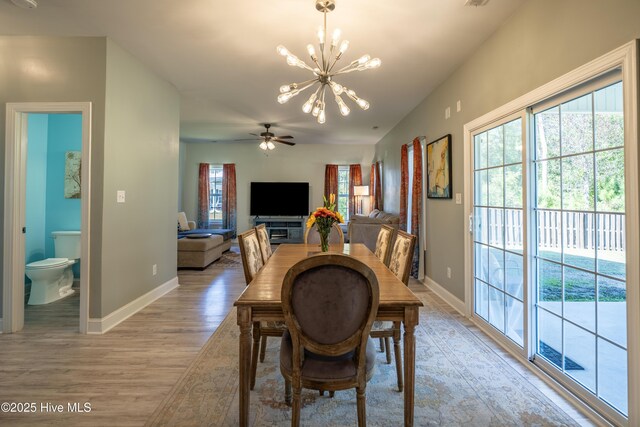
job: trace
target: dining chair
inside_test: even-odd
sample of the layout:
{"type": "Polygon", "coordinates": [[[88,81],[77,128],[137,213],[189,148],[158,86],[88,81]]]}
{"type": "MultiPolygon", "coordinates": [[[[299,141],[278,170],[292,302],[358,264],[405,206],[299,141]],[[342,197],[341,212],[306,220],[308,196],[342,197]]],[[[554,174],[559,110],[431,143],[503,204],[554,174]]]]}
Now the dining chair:
{"type": "Polygon", "coordinates": [[[383,224],[378,234],[374,253],[378,258],[383,263],[388,266],[389,258],[391,252],[393,239],[396,229],[388,225],[383,224]]]}
{"type": "Polygon", "coordinates": [[[262,259],[265,264],[272,254],[272,250],[271,245],[269,240],[269,236],[265,224],[261,224],[255,227],[256,232],[259,242],[262,259]]]}
{"type": "MultiPolygon", "coordinates": [[[[415,236],[400,230],[398,230],[388,264],[389,269],[407,286],[411,268],[416,238],[415,236]]],[[[398,322],[384,321],[375,321],[372,327],[371,334],[372,338],[379,338],[382,351],[386,351],[386,360],[389,365],[391,361],[390,338],[394,338],[394,354],[396,365],[398,390],[403,392],[403,372],[401,354],[399,345],[400,339],[400,325],[398,322]]]]}
{"type": "MultiPolygon", "coordinates": [[[[258,236],[255,229],[251,229],[246,232],[238,235],[238,239],[246,283],[248,286],[255,276],[264,265],[262,258],[258,236]]],[[[264,362],[264,357],[266,345],[266,336],[272,336],[281,337],[285,328],[284,322],[270,322],[264,321],[254,323],[253,328],[253,336],[260,339],[255,339],[252,348],[251,371],[250,389],[254,389],[257,368],[258,354],[262,354],[260,360],[264,362]]]]}
{"type": "MultiPolygon", "coordinates": [[[[344,235],[342,230],[338,223],[334,223],[331,230],[329,234],[329,244],[344,244],[344,235]]],[[[311,227],[306,229],[304,236],[304,243],[313,244],[320,244],[320,236],[318,232],[315,224],[311,227]]]]}
{"type": "Polygon", "coordinates": [[[298,426],[300,422],[301,388],[330,392],[356,388],[358,425],[366,426],[366,382],[372,377],[375,364],[375,348],[369,333],[378,308],[379,300],[378,282],[374,272],[363,262],[343,254],[320,254],[302,260],[292,266],[285,276],[281,292],[282,309],[288,329],[282,337],[280,356],[280,370],[285,379],[285,400],[290,404],[293,390],[291,426],[298,426]]]}
{"type": "MultiPolygon", "coordinates": [[[[271,321],[267,322],[261,322],[260,332],[261,336],[259,355],[260,362],[264,362],[266,353],[267,337],[281,337],[286,327],[283,321],[271,321]]],[[[272,255],[272,251],[267,230],[265,224],[261,224],[255,227],[255,228],[259,243],[263,264],[266,264],[268,260],[272,255]]]]}

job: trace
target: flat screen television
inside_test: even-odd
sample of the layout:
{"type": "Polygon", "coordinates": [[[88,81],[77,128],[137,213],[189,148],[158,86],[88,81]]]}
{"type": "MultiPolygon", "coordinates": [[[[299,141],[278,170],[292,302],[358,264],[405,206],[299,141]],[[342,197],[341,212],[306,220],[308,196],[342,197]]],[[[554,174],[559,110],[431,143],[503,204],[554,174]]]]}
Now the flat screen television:
{"type": "Polygon", "coordinates": [[[250,203],[250,216],[305,216],[309,214],[309,184],[304,182],[251,182],[250,203]]]}

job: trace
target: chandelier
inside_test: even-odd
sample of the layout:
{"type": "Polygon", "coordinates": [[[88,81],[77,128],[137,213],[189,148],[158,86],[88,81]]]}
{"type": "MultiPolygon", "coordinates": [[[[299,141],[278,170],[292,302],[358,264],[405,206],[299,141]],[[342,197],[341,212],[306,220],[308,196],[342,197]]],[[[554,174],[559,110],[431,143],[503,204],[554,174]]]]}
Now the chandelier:
{"type": "Polygon", "coordinates": [[[323,13],[324,23],[317,33],[319,45],[319,56],[312,44],[307,44],[307,51],[316,68],[308,65],[281,45],[277,47],[278,53],[285,57],[288,65],[297,67],[311,71],[315,75],[312,79],[298,83],[292,83],[280,87],[280,94],[277,99],[279,103],[284,104],[297,95],[308,88],[318,83],[320,84],[303,105],[302,109],[304,113],[310,113],[317,118],[317,122],[321,124],[326,122],[325,105],[325,99],[333,96],[341,114],[345,117],[350,113],[350,109],[341,96],[345,95],[366,111],[369,107],[369,102],[359,97],[354,90],[348,88],[334,81],[334,77],[343,74],[377,68],[381,65],[381,60],[377,58],[372,58],[367,54],[334,71],[335,66],[349,47],[349,41],[343,40],[340,44],[340,37],[341,33],[339,29],[335,29],[332,35],[330,44],[326,50],[326,19],[327,13],[335,9],[335,0],[316,0],[316,9],[323,13]]]}

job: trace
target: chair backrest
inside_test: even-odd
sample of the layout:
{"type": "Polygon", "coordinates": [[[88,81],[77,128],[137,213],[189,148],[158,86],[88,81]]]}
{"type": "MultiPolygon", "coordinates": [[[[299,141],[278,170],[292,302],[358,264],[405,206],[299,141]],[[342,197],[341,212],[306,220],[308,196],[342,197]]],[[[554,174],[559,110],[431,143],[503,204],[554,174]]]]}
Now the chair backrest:
{"type": "Polygon", "coordinates": [[[259,243],[262,257],[263,264],[265,264],[272,254],[271,244],[270,243],[268,233],[266,229],[266,224],[261,224],[255,227],[255,228],[259,243]]]}
{"type": "MultiPolygon", "coordinates": [[[[329,244],[344,244],[344,235],[342,230],[338,223],[334,223],[331,230],[329,234],[329,244]]],[[[313,244],[320,243],[320,236],[317,230],[316,223],[311,228],[307,228],[305,232],[304,239],[304,243],[313,244]]]]}
{"type": "MultiPolygon", "coordinates": [[[[354,258],[341,254],[319,254],[298,262],[288,271],[284,279],[281,294],[284,317],[291,336],[294,351],[293,360],[293,368],[300,367],[300,346],[316,354],[333,356],[342,355],[356,349],[357,361],[364,361],[367,339],[378,308],[379,298],[378,282],[374,273],[368,266],[354,258]]],[[[364,362],[357,370],[364,369],[364,362]]]]}
{"type": "Polygon", "coordinates": [[[246,232],[239,235],[238,238],[243,266],[246,283],[248,285],[252,281],[256,274],[262,267],[264,264],[262,260],[258,238],[255,229],[251,229],[246,232]]]}
{"type": "Polygon", "coordinates": [[[400,230],[398,230],[389,263],[389,269],[407,286],[413,258],[416,236],[407,233],[400,230]]]}
{"type": "Polygon", "coordinates": [[[389,257],[392,247],[392,242],[394,234],[396,230],[392,227],[387,225],[382,225],[377,237],[376,245],[374,253],[385,265],[389,266],[389,257]]]}

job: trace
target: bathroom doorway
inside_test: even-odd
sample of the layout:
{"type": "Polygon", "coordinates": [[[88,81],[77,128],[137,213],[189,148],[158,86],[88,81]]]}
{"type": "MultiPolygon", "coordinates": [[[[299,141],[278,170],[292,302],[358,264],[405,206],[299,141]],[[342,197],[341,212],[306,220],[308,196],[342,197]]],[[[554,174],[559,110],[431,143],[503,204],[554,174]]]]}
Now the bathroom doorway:
{"type": "Polygon", "coordinates": [[[79,333],[87,333],[89,290],[89,237],[91,114],[91,103],[7,103],[7,110],[5,160],[5,188],[4,255],[2,328],[5,333],[16,332],[23,328],[25,313],[25,265],[36,258],[42,259],[54,257],[53,240],[46,231],[79,229],[81,237],[80,263],[75,272],[80,281],[79,304],[79,333]],[[81,126],[81,141],[72,142],[66,141],[56,145],[55,151],[63,150],[64,156],[53,165],[38,166],[36,162],[46,162],[47,155],[43,153],[37,134],[43,123],[64,128],[74,124],[81,126]],[[38,195],[30,194],[43,186],[59,194],[55,196],[42,195],[51,199],[45,203],[38,195]],[[74,165],[78,166],[79,188],[74,188],[72,176],[67,177],[67,172],[74,170],[74,165]],[[40,217],[44,214],[48,217],[45,222],[40,217]],[[63,200],[65,191],[70,200],[63,200]],[[60,181],[50,174],[60,175],[60,181]],[[70,215],[62,214],[60,210],[66,210],[70,215]],[[44,213],[48,209],[52,215],[44,213]],[[41,240],[43,244],[39,245],[37,240],[41,240]],[[43,169],[49,170],[45,175],[43,169]]]}

